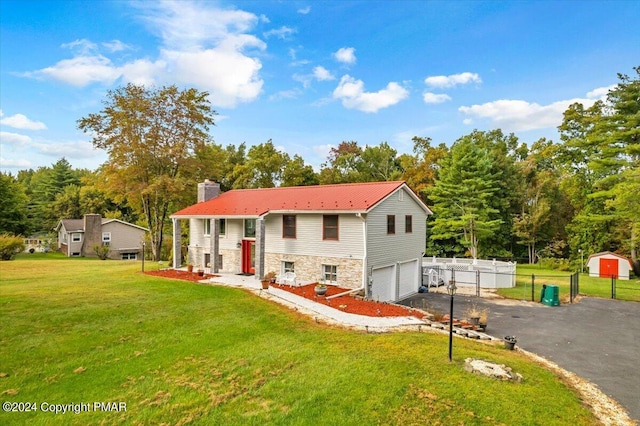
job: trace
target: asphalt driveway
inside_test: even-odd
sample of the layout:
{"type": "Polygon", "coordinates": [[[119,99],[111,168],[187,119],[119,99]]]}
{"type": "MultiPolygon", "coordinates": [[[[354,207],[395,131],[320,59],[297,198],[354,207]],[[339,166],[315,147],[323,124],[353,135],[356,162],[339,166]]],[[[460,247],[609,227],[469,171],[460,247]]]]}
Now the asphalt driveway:
{"type": "MultiPolygon", "coordinates": [[[[463,318],[465,310],[472,302],[481,308],[487,307],[490,311],[486,333],[501,338],[507,335],[517,335],[517,345],[526,350],[535,353],[596,384],[601,390],[624,406],[634,420],[640,420],[640,303],[593,298],[582,298],[578,303],[549,307],[538,303],[503,300],[482,299],[459,294],[454,301],[454,317],[463,318]]],[[[448,314],[450,306],[450,298],[447,294],[431,293],[422,293],[403,300],[401,304],[434,310],[448,314]]]]}

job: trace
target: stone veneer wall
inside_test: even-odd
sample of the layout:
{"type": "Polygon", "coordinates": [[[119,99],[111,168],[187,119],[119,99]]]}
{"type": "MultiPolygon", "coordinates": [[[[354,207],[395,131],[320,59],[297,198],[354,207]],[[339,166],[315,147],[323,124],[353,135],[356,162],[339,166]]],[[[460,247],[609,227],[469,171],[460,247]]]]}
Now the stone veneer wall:
{"type": "Polygon", "coordinates": [[[240,273],[242,268],[241,259],[241,250],[239,249],[234,250],[226,249],[220,249],[219,254],[222,255],[222,259],[223,261],[221,269],[220,267],[220,272],[225,273],[240,273]]]}
{"type": "Polygon", "coordinates": [[[282,268],[282,261],[294,262],[294,266],[297,280],[305,282],[317,282],[322,275],[322,264],[337,265],[337,285],[348,288],[358,288],[362,286],[363,259],[325,257],[298,255],[281,254],[265,253],[265,272],[273,271],[280,275],[282,268]]]}
{"type": "MultiPolygon", "coordinates": [[[[221,273],[240,273],[242,268],[241,261],[241,249],[232,250],[226,249],[221,249],[219,253],[223,258],[223,266],[220,270],[221,273]]],[[[209,251],[202,247],[190,246],[188,250],[188,264],[192,264],[195,267],[205,268],[207,266],[203,264],[204,254],[209,251]]]]}

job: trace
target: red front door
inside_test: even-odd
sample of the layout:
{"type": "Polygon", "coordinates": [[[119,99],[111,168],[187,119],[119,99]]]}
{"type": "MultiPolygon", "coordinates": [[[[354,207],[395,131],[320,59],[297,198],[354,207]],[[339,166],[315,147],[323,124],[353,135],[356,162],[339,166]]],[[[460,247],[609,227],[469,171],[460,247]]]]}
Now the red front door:
{"type": "Polygon", "coordinates": [[[244,273],[255,274],[255,241],[251,240],[242,240],[242,272],[244,273]]]}
{"type": "Polygon", "coordinates": [[[611,259],[601,258],[600,261],[600,277],[609,278],[613,276],[618,279],[618,259],[611,259]]]}

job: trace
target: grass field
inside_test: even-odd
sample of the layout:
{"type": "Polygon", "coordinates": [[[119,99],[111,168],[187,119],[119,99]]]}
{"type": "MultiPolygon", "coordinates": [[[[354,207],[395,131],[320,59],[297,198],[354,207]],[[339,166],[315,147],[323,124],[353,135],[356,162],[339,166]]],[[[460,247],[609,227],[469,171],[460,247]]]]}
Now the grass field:
{"type": "Polygon", "coordinates": [[[39,411],[0,413],[0,424],[145,424],[304,425],[437,424],[494,425],[592,425],[598,423],[576,394],[554,375],[518,353],[460,338],[454,341],[454,362],[447,362],[448,339],[446,335],[413,332],[386,334],[370,334],[322,326],[295,312],[238,289],[194,284],[141,275],[139,262],[69,259],[55,255],[31,255],[0,263],[0,392],[2,401],[33,403],[39,411]],[[525,377],[522,383],[500,382],[462,370],[467,356],[506,364],[525,377]],[[58,414],[41,411],[44,404],[88,403],[92,411],[58,414]],[[126,402],[126,411],[115,412],[93,411],[93,402],[126,402]]]}
{"type": "MultiPolygon", "coordinates": [[[[517,266],[516,288],[499,289],[499,294],[509,298],[531,300],[532,292],[532,276],[534,276],[534,298],[539,301],[541,289],[544,284],[558,286],[561,302],[569,303],[570,279],[570,273],[541,268],[537,265],[522,264],[517,266]]],[[[581,273],[579,279],[579,294],[585,296],[611,298],[612,288],[610,279],[591,277],[586,273],[581,273]]],[[[615,280],[615,294],[617,300],[635,301],[640,302],[640,279],[634,277],[630,280],[615,280]]]]}

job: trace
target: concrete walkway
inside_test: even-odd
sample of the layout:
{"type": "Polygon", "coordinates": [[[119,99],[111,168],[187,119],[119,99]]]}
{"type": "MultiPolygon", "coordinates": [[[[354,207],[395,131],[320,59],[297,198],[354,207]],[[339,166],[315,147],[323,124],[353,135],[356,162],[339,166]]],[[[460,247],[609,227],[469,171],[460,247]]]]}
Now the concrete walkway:
{"type": "Polygon", "coordinates": [[[258,292],[258,295],[303,312],[319,321],[338,324],[349,327],[370,331],[388,331],[402,327],[408,327],[413,326],[416,330],[418,325],[424,326],[425,322],[414,317],[375,317],[359,315],[344,312],[275,287],[271,287],[267,290],[262,290],[261,282],[252,276],[247,276],[227,274],[219,274],[222,276],[209,279],[207,282],[248,289],[258,292]]]}

